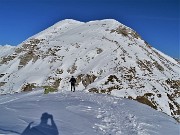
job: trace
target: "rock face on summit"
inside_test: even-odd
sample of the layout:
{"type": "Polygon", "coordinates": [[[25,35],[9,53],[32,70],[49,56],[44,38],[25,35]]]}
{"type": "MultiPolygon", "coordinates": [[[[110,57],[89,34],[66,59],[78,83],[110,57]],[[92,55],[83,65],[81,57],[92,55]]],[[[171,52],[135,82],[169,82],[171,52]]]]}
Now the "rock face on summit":
{"type": "Polygon", "coordinates": [[[72,20],[63,20],[43,31],[31,37],[16,47],[7,47],[0,46],[1,51],[0,54],[0,93],[4,94],[25,91],[29,91],[37,87],[41,87],[52,90],[69,90],[69,80],[72,75],[77,77],[77,90],[83,90],[91,92],[111,94],[117,96],[133,99],[150,106],[155,109],[163,112],[179,120],[180,110],[179,111],[180,97],[180,66],[177,61],[152,47],[145,41],[132,29],[114,20],[107,20],[93,21],[85,23],[72,20]]]}

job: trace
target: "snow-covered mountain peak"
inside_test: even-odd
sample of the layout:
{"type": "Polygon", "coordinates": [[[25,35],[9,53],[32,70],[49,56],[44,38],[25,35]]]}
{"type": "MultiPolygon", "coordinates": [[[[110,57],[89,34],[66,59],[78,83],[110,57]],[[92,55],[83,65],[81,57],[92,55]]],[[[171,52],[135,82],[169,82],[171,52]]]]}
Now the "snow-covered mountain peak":
{"type": "Polygon", "coordinates": [[[114,19],[104,19],[102,20],[96,20],[87,22],[85,23],[96,24],[100,24],[109,25],[107,24],[114,25],[112,24],[120,25],[121,23],[114,19]]]}
{"type": "Polygon", "coordinates": [[[29,91],[37,87],[41,87],[47,89],[56,90],[69,89],[69,79],[73,74],[77,79],[77,90],[82,90],[91,92],[112,94],[112,95],[136,100],[140,102],[148,105],[157,110],[165,112],[165,113],[178,119],[180,114],[179,113],[180,95],[179,91],[180,83],[180,65],[175,60],[152,47],[140,37],[137,32],[126,26],[112,19],[92,21],[85,23],[67,19],[69,20],[61,21],[47,29],[29,38],[12,51],[5,55],[3,54],[0,59],[0,93],[3,94],[25,91],[29,91]]]}
{"type": "Polygon", "coordinates": [[[50,27],[35,35],[30,38],[33,38],[46,39],[50,38],[53,34],[55,34],[59,32],[64,32],[69,29],[71,29],[80,25],[85,24],[82,22],[71,19],[66,19],[61,21],[60,21],[56,23],[50,27]]]}
{"type": "Polygon", "coordinates": [[[0,45],[0,49],[2,50],[3,49],[7,49],[8,50],[9,49],[16,48],[16,46],[14,46],[6,44],[7,45],[0,45]]]}

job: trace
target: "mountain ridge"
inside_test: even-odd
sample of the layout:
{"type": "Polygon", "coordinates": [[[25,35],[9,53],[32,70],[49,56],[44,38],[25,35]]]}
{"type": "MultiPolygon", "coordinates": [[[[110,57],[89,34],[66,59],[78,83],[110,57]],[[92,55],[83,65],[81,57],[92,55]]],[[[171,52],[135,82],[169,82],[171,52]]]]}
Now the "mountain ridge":
{"type": "Polygon", "coordinates": [[[155,49],[140,37],[140,35],[130,28],[112,19],[93,21],[87,22],[85,23],[68,19],[67,20],[61,21],[41,32],[29,38],[13,49],[6,54],[0,55],[0,93],[3,94],[32,90],[37,87],[42,87],[47,90],[60,90],[69,87],[69,79],[73,74],[77,79],[77,89],[91,92],[113,94],[111,95],[132,99],[148,105],[157,110],[165,113],[179,120],[179,106],[180,102],[179,95],[180,95],[179,90],[180,83],[179,74],[180,66],[177,61],[155,49]]]}

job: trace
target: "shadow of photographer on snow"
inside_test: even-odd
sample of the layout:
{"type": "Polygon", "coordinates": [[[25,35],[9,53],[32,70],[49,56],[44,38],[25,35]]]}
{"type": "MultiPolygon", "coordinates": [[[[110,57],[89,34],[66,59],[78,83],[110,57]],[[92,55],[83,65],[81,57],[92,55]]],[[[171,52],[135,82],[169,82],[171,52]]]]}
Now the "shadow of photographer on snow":
{"type": "MultiPolygon", "coordinates": [[[[59,133],[56,125],[53,118],[53,115],[49,114],[46,112],[44,113],[43,113],[41,117],[41,121],[39,125],[33,127],[31,126],[33,123],[34,122],[29,123],[29,124],[26,128],[21,135],[59,135],[59,133]],[[48,124],[48,120],[50,120],[51,124],[51,125],[48,124]]],[[[71,83],[71,91],[75,92],[75,88],[76,78],[75,80],[74,76],[72,76],[69,82],[71,83]]]]}
{"type": "Polygon", "coordinates": [[[41,117],[41,121],[39,125],[32,127],[31,128],[31,124],[34,122],[29,123],[29,124],[26,128],[21,135],[59,135],[59,133],[56,125],[53,119],[53,115],[49,114],[45,112],[46,113],[43,113],[41,117]],[[48,124],[48,120],[52,121],[51,122],[51,125],[48,124]]]}
{"type": "MultiPolygon", "coordinates": [[[[43,113],[41,117],[41,121],[39,125],[33,127],[31,126],[33,123],[34,122],[29,123],[29,124],[26,128],[21,135],[59,135],[59,133],[56,125],[53,118],[53,115],[49,114],[46,112],[44,113],[43,113]],[[51,125],[48,124],[48,120],[50,120],[51,124],[51,125]]],[[[71,83],[71,91],[75,92],[75,88],[76,80],[74,77],[75,76],[72,76],[69,82],[71,83]]]]}

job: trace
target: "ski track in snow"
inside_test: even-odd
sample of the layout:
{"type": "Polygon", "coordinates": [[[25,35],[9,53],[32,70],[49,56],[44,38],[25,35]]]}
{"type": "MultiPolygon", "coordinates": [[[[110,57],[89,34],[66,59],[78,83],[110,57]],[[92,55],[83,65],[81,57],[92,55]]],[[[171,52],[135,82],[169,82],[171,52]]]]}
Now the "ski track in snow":
{"type": "Polygon", "coordinates": [[[0,111],[0,135],[17,135],[21,133],[26,127],[30,122],[34,122],[33,126],[38,125],[40,121],[40,117],[42,113],[47,112],[53,114],[55,122],[58,128],[60,135],[162,135],[178,135],[178,125],[175,120],[162,113],[156,111],[147,106],[141,104],[130,100],[126,99],[119,98],[107,95],[89,93],[79,92],[69,92],[67,91],[45,95],[44,95],[42,90],[38,90],[27,93],[23,93],[12,95],[7,95],[1,96],[0,103],[1,110],[0,111]]]}

